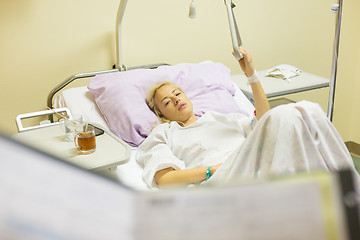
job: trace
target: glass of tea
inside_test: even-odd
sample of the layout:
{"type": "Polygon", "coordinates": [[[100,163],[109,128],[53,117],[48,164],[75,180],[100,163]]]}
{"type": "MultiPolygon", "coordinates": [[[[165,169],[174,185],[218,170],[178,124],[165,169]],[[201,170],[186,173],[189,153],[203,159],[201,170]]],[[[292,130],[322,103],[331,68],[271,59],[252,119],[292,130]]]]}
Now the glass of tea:
{"type": "Polygon", "coordinates": [[[95,152],[96,148],[95,130],[94,126],[85,123],[83,129],[79,130],[76,130],[76,135],[74,141],[78,151],[81,154],[89,154],[95,152]]]}

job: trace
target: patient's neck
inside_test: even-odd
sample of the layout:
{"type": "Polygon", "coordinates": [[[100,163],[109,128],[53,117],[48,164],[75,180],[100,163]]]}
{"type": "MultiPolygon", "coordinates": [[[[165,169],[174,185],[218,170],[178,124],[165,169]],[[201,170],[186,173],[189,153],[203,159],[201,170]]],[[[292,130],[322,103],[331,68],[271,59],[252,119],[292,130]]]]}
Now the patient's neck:
{"type": "Polygon", "coordinates": [[[184,122],[182,126],[184,126],[184,127],[192,124],[196,122],[198,119],[195,115],[194,113],[189,117],[191,118],[189,118],[184,122]]]}

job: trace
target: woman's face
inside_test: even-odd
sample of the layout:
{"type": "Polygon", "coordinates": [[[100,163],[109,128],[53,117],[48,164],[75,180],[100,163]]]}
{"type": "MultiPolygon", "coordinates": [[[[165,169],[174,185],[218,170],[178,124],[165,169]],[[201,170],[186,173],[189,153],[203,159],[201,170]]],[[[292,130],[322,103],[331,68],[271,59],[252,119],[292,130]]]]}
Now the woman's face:
{"type": "Polygon", "coordinates": [[[164,117],[171,121],[179,121],[185,123],[193,114],[193,106],[191,102],[185,94],[180,90],[174,86],[168,85],[164,85],[158,89],[154,98],[155,103],[158,108],[164,117]]]}

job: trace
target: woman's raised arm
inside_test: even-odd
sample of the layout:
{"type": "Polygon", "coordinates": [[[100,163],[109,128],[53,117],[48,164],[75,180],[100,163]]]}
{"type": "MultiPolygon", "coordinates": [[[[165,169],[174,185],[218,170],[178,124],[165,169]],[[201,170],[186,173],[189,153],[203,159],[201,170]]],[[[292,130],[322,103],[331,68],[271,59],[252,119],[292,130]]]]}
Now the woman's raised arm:
{"type": "Polygon", "coordinates": [[[238,61],[243,71],[248,78],[252,89],[253,96],[256,112],[256,118],[259,119],[270,109],[270,106],[268,100],[260,82],[259,81],[256,75],[256,72],[253,64],[251,55],[245,50],[241,48],[239,48],[240,54],[241,52],[243,56],[244,57],[239,60],[238,61]]]}

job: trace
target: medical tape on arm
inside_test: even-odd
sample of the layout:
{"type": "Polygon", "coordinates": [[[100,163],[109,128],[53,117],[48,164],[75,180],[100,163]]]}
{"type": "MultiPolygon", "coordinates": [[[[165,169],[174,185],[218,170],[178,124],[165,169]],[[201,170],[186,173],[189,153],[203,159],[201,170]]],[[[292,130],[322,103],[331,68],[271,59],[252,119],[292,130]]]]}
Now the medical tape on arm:
{"type": "Polygon", "coordinates": [[[257,75],[256,70],[255,70],[254,74],[252,76],[248,77],[247,76],[248,82],[248,84],[253,83],[259,82],[260,81],[257,75]]]}

